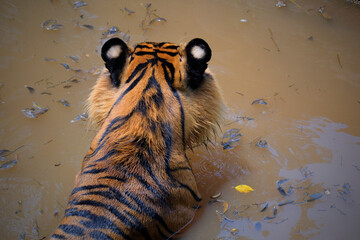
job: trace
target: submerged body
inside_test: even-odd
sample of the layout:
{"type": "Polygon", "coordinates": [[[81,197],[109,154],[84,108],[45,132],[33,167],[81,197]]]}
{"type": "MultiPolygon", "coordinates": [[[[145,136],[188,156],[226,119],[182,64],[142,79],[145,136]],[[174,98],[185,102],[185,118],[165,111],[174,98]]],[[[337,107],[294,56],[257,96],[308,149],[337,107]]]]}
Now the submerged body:
{"type": "Polygon", "coordinates": [[[77,238],[82,239],[166,239],[174,235],[192,220],[201,200],[200,194],[197,188],[195,178],[185,152],[187,147],[204,141],[212,132],[219,118],[222,107],[222,100],[215,80],[210,73],[206,72],[207,64],[211,57],[211,50],[203,39],[194,39],[184,46],[168,43],[144,43],[136,45],[134,49],[129,48],[121,39],[114,38],[105,43],[102,49],[102,56],[106,67],[93,89],[88,102],[90,119],[100,128],[91,145],[90,149],[84,159],[81,171],[76,177],[74,188],[70,196],[64,218],[52,236],[53,239],[77,238]]]}

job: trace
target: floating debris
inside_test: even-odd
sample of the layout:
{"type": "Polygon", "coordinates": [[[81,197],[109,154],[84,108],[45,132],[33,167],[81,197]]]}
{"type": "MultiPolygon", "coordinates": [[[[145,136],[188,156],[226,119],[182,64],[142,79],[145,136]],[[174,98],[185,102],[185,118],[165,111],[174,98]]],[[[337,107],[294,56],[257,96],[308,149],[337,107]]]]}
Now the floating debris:
{"type": "Polygon", "coordinates": [[[259,211],[262,212],[266,211],[267,207],[268,209],[269,203],[266,203],[264,207],[259,211]]]}
{"type": "Polygon", "coordinates": [[[166,19],[161,17],[156,17],[158,18],[152,19],[149,23],[149,25],[153,24],[155,22],[167,22],[167,20],[166,19]]]}
{"type": "Polygon", "coordinates": [[[227,149],[231,149],[235,147],[235,146],[239,144],[238,141],[239,141],[242,134],[239,133],[240,130],[238,129],[228,129],[223,136],[221,144],[222,145],[224,150],[227,149]]]}
{"type": "Polygon", "coordinates": [[[82,1],[75,1],[73,4],[73,8],[75,9],[85,6],[89,5],[88,4],[82,1]]]}
{"type": "Polygon", "coordinates": [[[278,191],[284,196],[287,196],[293,193],[293,192],[292,188],[293,189],[292,185],[290,185],[288,190],[287,193],[281,185],[283,184],[283,183],[288,181],[288,179],[281,179],[283,180],[279,180],[276,182],[278,191]]]}
{"type": "Polygon", "coordinates": [[[40,93],[43,95],[52,95],[52,93],[44,91],[40,93]]]}
{"type": "Polygon", "coordinates": [[[45,113],[50,109],[46,108],[43,108],[38,105],[37,104],[33,102],[33,108],[28,108],[21,110],[26,117],[31,118],[36,118],[45,113]]]}
{"type": "Polygon", "coordinates": [[[57,167],[61,165],[61,163],[58,163],[54,164],[55,167],[57,167]]]}
{"type": "Polygon", "coordinates": [[[119,32],[119,29],[115,26],[114,26],[110,28],[105,32],[103,32],[103,35],[107,36],[112,35],[113,35],[119,32]]]}
{"type": "Polygon", "coordinates": [[[213,199],[216,199],[220,197],[222,193],[220,191],[219,193],[214,195],[209,198],[213,199]]]}
{"type": "Polygon", "coordinates": [[[258,99],[254,100],[251,104],[251,105],[258,104],[267,105],[267,102],[263,99],[258,99]]]}
{"type": "Polygon", "coordinates": [[[28,89],[30,94],[33,94],[35,91],[35,89],[27,85],[24,85],[24,87],[28,89]]]}
{"type": "Polygon", "coordinates": [[[63,28],[64,26],[60,24],[57,24],[57,21],[52,19],[48,19],[50,20],[47,20],[41,24],[41,27],[46,29],[47,30],[57,30],[63,28]]]}
{"type": "Polygon", "coordinates": [[[242,185],[244,184],[240,185],[239,185],[235,187],[236,190],[241,193],[248,193],[253,191],[255,190],[251,187],[247,185],[242,185]]]}
{"type": "Polygon", "coordinates": [[[322,197],[324,195],[321,193],[315,193],[310,195],[309,196],[309,197],[306,201],[308,202],[316,200],[322,197]]]}
{"type": "Polygon", "coordinates": [[[225,214],[229,208],[229,203],[227,201],[223,200],[214,200],[217,202],[221,202],[223,205],[223,209],[222,213],[225,214]]]}
{"type": "Polygon", "coordinates": [[[308,39],[308,40],[312,41],[314,39],[313,36],[309,36],[308,39]]]}
{"type": "Polygon", "coordinates": [[[80,120],[85,121],[88,119],[88,114],[86,113],[81,113],[83,114],[79,114],[77,117],[70,121],[70,123],[74,123],[80,121],[80,120]]]}
{"type": "Polygon", "coordinates": [[[272,216],[268,216],[264,217],[264,220],[270,220],[275,218],[277,214],[278,209],[276,208],[278,207],[274,207],[273,214],[272,216]]]}
{"type": "Polygon", "coordinates": [[[1,150],[0,151],[0,157],[5,157],[11,154],[12,152],[12,151],[5,149],[1,150]]]}
{"type": "Polygon", "coordinates": [[[285,200],[279,201],[281,202],[277,205],[280,206],[284,206],[285,205],[294,203],[294,200],[287,199],[285,200]]]}
{"type": "Polygon", "coordinates": [[[1,158],[1,162],[4,162],[0,164],[0,169],[6,169],[14,167],[17,163],[18,161],[17,154],[15,158],[16,159],[9,159],[5,157],[3,158],[1,158]]]}
{"type": "Polygon", "coordinates": [[[84,24],[79,27],[84,28],[86,28],[92,30],[94,29],[94,26],[86,24],[84,24]]]}
{"type": "Polygon", "coordinates": [[[281,8],[282,7],[286,7],[286,4],[284,0],[277,0],[276,7],[281,8]]]}
{"type": "Polygon", "coordinates": [[[79,58],[77,56],[71,55],[73,56],[64,56],[68,58],[69,58],[75,62],[78,63],[79,62],[79,58]]]}
{"type": "Polygon", "coordinates": [[[267,141],[265,140],[260,139],[255,145],[258,147],[265,148],[267,147],[267,141]]]}
{"type": "Polygon", "coordinates": [[[49,62],[53,62],[57,61],[57,59],[45,57],[44,60],[49,62]]]}
{"type": "Polygon", "coordinates": [[[126,6],[124,9],[126,13],[127,11],[128,15],[130,15],[136,12],[131,10],[129,10],[126,6]]]}
{"type": "Polygon", "coordinates": [[[70,107],[70,103],[66,100],[64,99],[62,99],[57,102],[60,102],[62,104],[64,105],[62,106],[69,107],[70,107]]]}
{"type": "Polygon", "coordinates": [[[65,67],[66,70],[69,70],[70,68],[70,66],[69,65],[65,63],[61,63],[61,65],[65,67]]]}
{"type": "Polygon", "coordinates": [[[280,50],[274,38],[273,39],[273,34],[271,29],[269,27],[268,29],[270,36],[270,38],[272,41],[278,52],[280,52],[280,50]]]}
{"type": "Polygon", "coordinates": [[[332,20],[332,18],[325,9],[325,6],[321,6],[320,8],[319,6],[318,12],[322,15],[324,19],[328,20],[332,20]]]}
{"type": "Polygon", "coordinates": [[[248,117],[244,116],[246,117],[237,117],[238,119],[251,121],[256,119],[254,118],[248,117]]]}
{"type": "Polygon", "coordinates": [[[338,63],[341,69],[342,68],[343,68],[341,63],[339,54],[337,54],[337,57],[338,63]]]}
{"type": "Polygon", "coordinates": [[[246,19],[240,19],[240,22],[245,23],[249,20],[246,19]]]}

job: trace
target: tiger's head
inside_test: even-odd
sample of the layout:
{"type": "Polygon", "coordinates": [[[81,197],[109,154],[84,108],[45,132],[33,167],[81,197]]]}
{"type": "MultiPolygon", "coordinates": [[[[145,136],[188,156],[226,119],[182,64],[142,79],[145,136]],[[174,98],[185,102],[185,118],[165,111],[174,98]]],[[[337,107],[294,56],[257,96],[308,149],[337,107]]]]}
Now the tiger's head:
{"type": "Polygon", "coordinates": [[[138,44],[133,48],[128,46],[119,38],[112,38],[105,43],[101,50],[101,56],[105,63],[105,67],[91,93],[87,103],[89,116],[92,122],[98,126],[109,125],[114,117],[123,117],[131,115],[132,131],[138,131],[138,135],[149,139],[156,138],[156,134],[148,135],[144,131],[154,132],[154,128],[158,128],[156,122],[178,122],[172,128],[182,140],[185,146],[192,146],[203,142],[207,137],[213,133],[222,111],[223,101],[216,81],[207,68],[212,54],[210,47],[204,40],[196,38],[184,45],[178,45],[166,42],[160,43],[147,42],[138,44]]]}

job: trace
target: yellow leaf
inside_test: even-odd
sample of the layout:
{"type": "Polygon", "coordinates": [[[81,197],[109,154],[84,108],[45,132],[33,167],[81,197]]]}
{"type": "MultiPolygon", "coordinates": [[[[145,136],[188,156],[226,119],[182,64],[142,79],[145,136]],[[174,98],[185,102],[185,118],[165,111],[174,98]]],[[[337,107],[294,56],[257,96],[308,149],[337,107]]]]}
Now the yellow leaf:
{"type": "Polygon", "coordinates": [[[242,193],[248,193],[254,191],[254,189],[247,185],[239,185],[235,187],[236,190],[242,193]]]}

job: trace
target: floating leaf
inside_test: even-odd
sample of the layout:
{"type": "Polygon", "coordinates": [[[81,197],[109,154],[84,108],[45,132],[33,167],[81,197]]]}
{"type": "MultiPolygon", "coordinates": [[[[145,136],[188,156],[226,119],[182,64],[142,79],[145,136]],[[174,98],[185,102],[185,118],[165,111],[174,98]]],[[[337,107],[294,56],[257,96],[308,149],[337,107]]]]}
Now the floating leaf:
{"type": "Polygon", "coordinates": [[[254,189],[247,185],[239,185],[235,187],[236,190],[242,193],[248,193],[254,191],[254,189]]]}
{"type": "Polygon", "coordinates": [[[235,148],[233,147],[237,145],[240,143],[237,143],[242,135],[242,134],[239,133],[240,130],[238,129],[228,129],[223,136],[221,144],[223,147],[223,149],[230,149],[235,148]]]}
{"type": "Polygon", "coordinates": [[[276,7],[282,8],[280,7],[286,7],[286,4],[284,0],[277,0],[276,7]]]}
{"type": "Polygon", "coordinates": [[[36,118],[41,115],[45,113],[50,109],[46,108],[43,108],[38,105],[37,104],[33,102],[33,108],[28,108],[21,110],[26,117],[31,118],[36,118]]]}
{"type": "Polygon", "coordinates": [[[110,28],[105,32],[103,32],[103,35],[107,36],[112,35],[113,35],[119,32],[119,29],[115,26],[114,26],[110,28]]]}
{"type": "Polygon", "coordinates": [[[295,201],[293,200],[288,199],[286,200],[282,200],[278,205],[278,206],[282,206],[293,203],[295,201]]]}
{"type": "Polygon", "coordinates": [[[70,121],[72,123],[74,123],[81,120],[84,121],[86,121],[88,118],[88,114],[86,113],[81,113],[83,114],[79,114],[77,117],[70,121]]]}
{"type": "Polygon", "coordinates": [[[227,201],[223,200],[215,200],[218,202],[222,202],[223,204],[223,213],[225,213],[229,208],[229,203],[227,201]]]}
{"type": "Polygon", "coordinates": [[[64,56],[68,58],[69,58],[75,62],[79,63],[77,62],[79,62],[79,58],[77,56],[71,55],[73,56],[64,56]]]}
{"type": "Polygon", "coordinates": [[[79,27],[84,28],[86,28],[92,30],[94,29],[94,26],[86,24],[84,24],[79,27]]]}
{"type": "Polygon", "coordinates": [[[9,155],[13,152],[12,151],[5,149],[1,150],[0,151],[0,157],[4,157],[9,155]]]}
{"type": "Polygon", "coordinates": [[[47,30],[57,30],[63,28],[64,26],[60,24],[57,24],[57,21],[52,19],[48,19],[50,20],[47,20],[41,24],[41,27],[45,28],[47,30]]]}
{"type": "Polygon", "coordinates": [[[267,207],[268,209],[269,203],[266,203],[264,207],[262,208],[260,212],[262,212],[266,211],[267,207]]]}
{"type": "Polygon", "coordinates": [[[274,215],[270,216],[264,217],[264,220],[270,220],[275,218],[277,214],[278,209],[276,208],[278,207],[274,207],[273,214],[274,215]]]}
{"type": "Polygon", "coordinates": [[[88,4],[82,1],[75,1],[73,4],[73,8],[75,9],[85,6],[89,5],[88,4]]]}
{"type": "Polygon", "coordinates": [[[166,19],[161,17],[157,17],[157,18],[151,20],[149,24],[151,25],[152,24],[155,22],[167,22],[167,20],[166,19]]]}
{"type": "Polygon", "coordinates": [[[221,196],[221,192],[219,192],[219,193],[212,196],[209,198],[215,199],[219,198],[221,196]]]}
{"type": "Polygon", "coordinates": [[[11,160],[2,160],[6,162],[2,163],[1,162],[0,168],[3,169],[7,169],[13,167],[17,164],[18,160],[16,155],[16,158],[11,160]]]}
{"type": "Polygon", "coordinates": [[[35,91],[35,89],[27,85],[24,85],[24,87],[28,89],[30,94],[33,94],[35,91]]]}
{"type": "Polygon", "coordinates": [[[57,59],[45,57],[44,60],[49,62],[53,62],[57,61],[57,59]]]}
{"type": "Polygon", "coordinates": [[[265,140],[260,139],[255,145],[258,147],[265,148],[267,147],[267,141],[265,140]]]}
{"type": "Polygon", "coordinates": [[[307,199],[307,202],[313,201],[318,199],[322,197],[324,195],[321,193],[316,193],[309,195],[309,199],[307,199]]]}
{"type": "Polygon", "coordinates": [[[65,67],[66,70],[69,70],[70,69],[69,65],[65,63],[61,63],[61,65],[65,67]]]}
{"type": "Polygon", "coordinates": [[[258,104],[267,105],[267,102],[263,99],[258,99],[254,100],[251,104],[251,105],[258,104]]]}
{"type": "Polygon", "coordinates": [[[129,15],[135,13],[135,11],[129,10],[126,6],[124,9],[128,14],[129,15]]]}
{"type": "Polygon", "coordinates": [[[64,99],[60,99],[62,100],[57,101],[63,104],[63,106],[70,107],[70,105],[68,101],[64,99]]]}
{"type": "Polygon", "coordinates": [[[283,180],[279,180],[276,182],[278,191],[284,196],[288,196],[288,195],[292,194],[293,190],[292,184],[291,186],[290,184],[288,191],[286,192],[284,188],[282,186],[283,183],[288,181],[288,179],[281,179],[283,180]]]}

